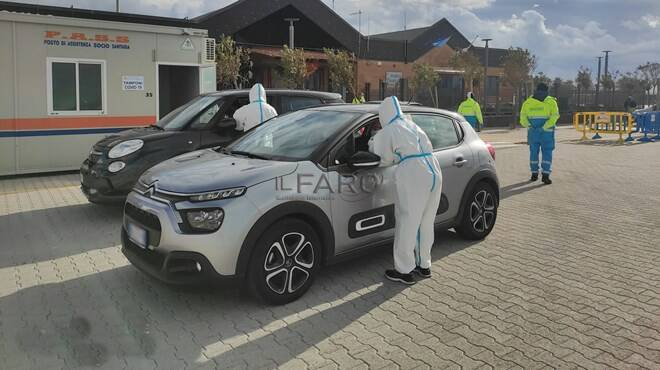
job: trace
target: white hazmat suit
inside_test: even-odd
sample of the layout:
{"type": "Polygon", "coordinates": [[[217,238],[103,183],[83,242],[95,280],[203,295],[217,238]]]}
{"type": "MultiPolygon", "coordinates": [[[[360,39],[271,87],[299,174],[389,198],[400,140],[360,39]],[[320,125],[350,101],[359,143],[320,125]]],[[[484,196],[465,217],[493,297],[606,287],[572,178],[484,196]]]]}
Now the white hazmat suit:
{"type": "Polygon", "coordinates": [[[433,154],[432,144],[426,134],[413,122],[402,114],[400,105],[396,97],[389,97],[382,102],[379,109],[379,117],[382,128],[370,141],[370,152],[381,156],[381,166],[398,165],[395,176],[397,198],[396,203],[396,219],[394,249],[394,267],[399,273],[407,274],[413,271],[417,265],[425,270],[431,268],[431,249],[434,242],[434,222],[441,198],[442,178],[440,167],[433,154]]]}
{"type": "Polygon", "coordinates": [[[238,109],[233,116],[236,122],[236,130],[241,131],[247,131],[269,119],[278,115],[277,110],[267,103],[265,90],[261,84],[257,83],[251,89],[249,93],[250,103],[238,109]]]}

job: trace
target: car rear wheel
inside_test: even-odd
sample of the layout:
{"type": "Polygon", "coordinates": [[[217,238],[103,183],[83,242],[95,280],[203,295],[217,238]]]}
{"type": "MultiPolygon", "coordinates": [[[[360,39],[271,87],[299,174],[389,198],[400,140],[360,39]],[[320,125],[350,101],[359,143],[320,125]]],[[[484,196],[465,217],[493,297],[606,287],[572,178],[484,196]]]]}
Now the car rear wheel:
{"type": "Polygon", "coordinates": [[[270,226],[258,241],[250,262],[248,280],[253,296],[270,304],[279,305],[291,302],[302,296],[312,284],[321,261],[320,250],[320,241],[314,229],[307,223],[297,219],[289,218],[280,221],[270,226]]]}
{"type": "Polygon", "coordinates": [[[481,182],[476,185],[464,207],[463,214],[460,225],[455,228],[459,235],[466,239],[473,240],[479,240],[483,239],[489,235],[493,229],[497,218],[498,200],[497,195],[492,186],[485,182],[481,182]]]}

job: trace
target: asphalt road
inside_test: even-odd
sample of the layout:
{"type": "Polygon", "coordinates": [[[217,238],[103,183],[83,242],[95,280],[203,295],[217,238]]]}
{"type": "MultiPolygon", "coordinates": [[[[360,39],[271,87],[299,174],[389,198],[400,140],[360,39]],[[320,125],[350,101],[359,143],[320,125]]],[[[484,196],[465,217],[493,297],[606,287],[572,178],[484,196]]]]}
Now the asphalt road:
{"type": "Polygon", "coordinates": [[[89,205],[78,189],[78,174],[0,179],[0,369],[47,369],[102,368],[106,369],[289,368],[524,368],[660,368],[660,143],[619,146],[606,142],[584,144],[574,141],[581,135],[565,129],[559,131],[552,186],[528,183],[527,149],[523,131],[483,133],[485,139],[496,143],[503,197],[496,229],[487,240],[471,244],[461,240],[451,232],[439,233],[433,252],[433,277],[408,288],[384,281],[383,271],[392,264],[388,250],[340,265],[326,268],[305,297],[284,307],[265,307],[244,296],[241,291],[204,287],[192,289],[171,288],[144,276],[130,265],[118,250],[121,209],[89,205]]]}

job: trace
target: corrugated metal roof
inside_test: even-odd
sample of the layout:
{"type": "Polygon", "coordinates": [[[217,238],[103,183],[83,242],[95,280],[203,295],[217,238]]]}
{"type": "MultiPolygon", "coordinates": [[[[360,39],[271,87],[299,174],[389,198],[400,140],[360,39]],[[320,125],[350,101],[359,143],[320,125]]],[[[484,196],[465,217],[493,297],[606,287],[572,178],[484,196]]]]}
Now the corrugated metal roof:
{"type": "Polygon", "coordinates": [[[191,20],[186,19],[165,17],[105,11],[98,10],[61,7],[0,1],[0,10],[18,13],[58,16],[64,17],[110,21],[176,27],[189,28],[193,28],[199,26],[191,20]]]}

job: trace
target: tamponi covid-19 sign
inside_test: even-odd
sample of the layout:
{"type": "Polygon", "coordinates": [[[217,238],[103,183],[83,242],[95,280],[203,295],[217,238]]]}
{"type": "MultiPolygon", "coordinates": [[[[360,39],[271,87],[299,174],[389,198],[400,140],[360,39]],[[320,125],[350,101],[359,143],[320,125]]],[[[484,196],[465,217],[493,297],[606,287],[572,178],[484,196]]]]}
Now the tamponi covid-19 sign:
{"type": "Polygon", "coordinates": [[[115,49],[123,50],[130,49],[130,41],[129,37],[124,35],[94,34],[78,32],[45,31],[44,40],[44,45],[54,47],[78,47],[100,49],[115,49]]]}
{"type": "Polygon", "coordinates": [[[144,91],[144,76],[122,76],[122,90],[127,91],[144,91]]]}

